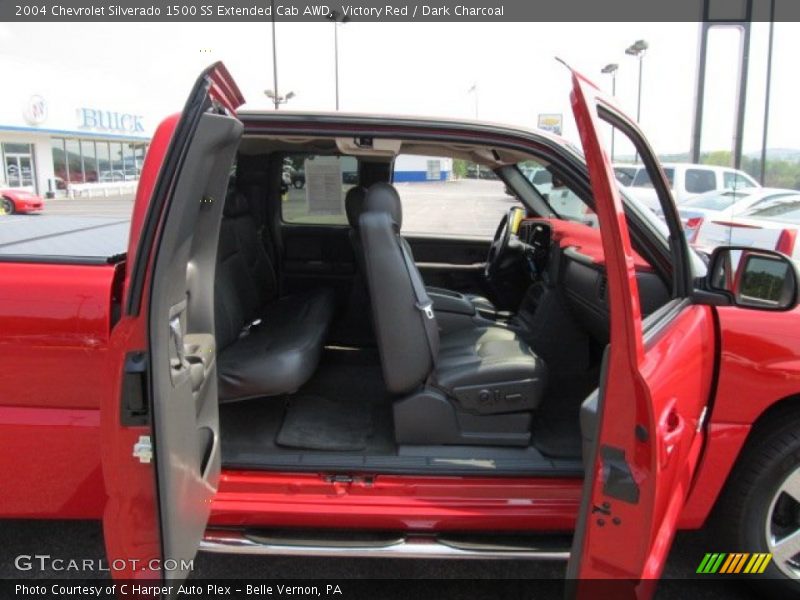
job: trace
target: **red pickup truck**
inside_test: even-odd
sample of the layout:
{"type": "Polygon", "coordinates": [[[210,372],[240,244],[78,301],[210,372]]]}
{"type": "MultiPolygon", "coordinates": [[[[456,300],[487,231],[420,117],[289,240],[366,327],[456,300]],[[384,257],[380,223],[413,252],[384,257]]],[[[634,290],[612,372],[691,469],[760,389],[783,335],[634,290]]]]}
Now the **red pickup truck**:
{"type": "Polygon", "coordinates": [[[236,113],[244,99],[221,63],[202,73],[183,111],[160,124],[144,163],[125,248],[103,250],[96,229],[74,231],[85,246],[61,240],[37,251],[0,249],[0,469],[5,477],[0,516],[11,518],[102,518],[106,550],[115,577],[181,579],[197,549],[216,553],[455,558],[568,559],[568,578],[625,580],[622,596],[647,597],[662,571],[676,529],[701,528],[713,511],[722,526],[717,552],[772,553],[763,577],[797,591],[800,568],[800,317],[797,266],[778,252],[722,247],[705,264],[687,245],[666,179],[639,128],[582,76],[573,72],[572,104],[584,152],[549,134],[484,123],[413,118],[271,112],[236,113]],[[492,170],[515,198],[491,240],[449,235],[401,236],[403,210],[391,166],[399,153],[470,161],[492,170]],[[600,133],[605,120],[633,142],[659,196],[667,226],[619,191],[600,133]],[[546,168],[596,219],[559,214],[519,166],[546,168]],[[305,169],[306,186],[288,191],[282,176],[286,164],[305,169]]]}

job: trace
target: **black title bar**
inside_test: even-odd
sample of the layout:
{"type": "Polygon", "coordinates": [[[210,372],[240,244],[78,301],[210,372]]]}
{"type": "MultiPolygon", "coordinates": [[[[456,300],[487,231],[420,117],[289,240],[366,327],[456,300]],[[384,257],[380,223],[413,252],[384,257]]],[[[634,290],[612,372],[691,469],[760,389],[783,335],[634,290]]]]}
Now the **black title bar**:
{"type": "MultiPolygon", "coordinates": [[[[746,19],[748,2],[752,2],[752,21],[769,21],[771,0],[471,0],[454,1],[450,0],[421,2],[412,0],[358,0],[339,2],[316,2],[309,0],[164,0],[0,0],[0,21],[13,22],[219,22],[240,22],[272,20],[316,22],[334,17],[365,22],[588,22],[698,22],[704,20],[707,1],[708,21],[741,21],[746,19]]],[[[800,2],[796,0],[776,0],[775,21],[800,21],[800,2]]]]}

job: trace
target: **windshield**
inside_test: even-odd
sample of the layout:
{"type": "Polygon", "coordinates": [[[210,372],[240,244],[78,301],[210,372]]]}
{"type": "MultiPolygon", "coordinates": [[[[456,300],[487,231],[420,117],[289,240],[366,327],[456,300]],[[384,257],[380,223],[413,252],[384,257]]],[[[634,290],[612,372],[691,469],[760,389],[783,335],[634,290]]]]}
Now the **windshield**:
{"type": "Polygon", "coordinates": [[[800,224],[800,196],[791,196],[780,200],[767,206],[751,211],[747,216],[755,218],[784,222],[795,224],[800,224]]]}
{"type": "Polygon", "coordinates": [[[721,211],[731,207],[737,202],[749,195],[741,192],[724,192],[722,193],[702,196],[691,199],[683,203],[682,207],[698,208],[721,211]]]}
{"type": "MultiPolygon", "coordinates": [[[[642,168],[636,174],[632,185],[633,187],[652,188],[653,186],[648,173],[646,169],[642,168]]],[[[663,168],[670,187],[674,188],[674,168],[668,167],[663,168]]]]}

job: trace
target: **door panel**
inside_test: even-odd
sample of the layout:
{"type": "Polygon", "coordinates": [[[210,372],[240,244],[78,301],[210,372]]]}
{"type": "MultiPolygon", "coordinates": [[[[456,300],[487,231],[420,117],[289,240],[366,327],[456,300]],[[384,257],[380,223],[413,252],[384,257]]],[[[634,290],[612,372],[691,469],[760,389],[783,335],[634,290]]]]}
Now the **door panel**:
{"type": "Polygon", "coordinates": [[[415,261],[426,285],[440,287],[457,291],[482,293],[484,267],[491,240],[487,239],[422,236],[405,236],[411,247],[415,261]]]}
{"type": "Polygon", "coordinates": [[[230,170],[242,130],[241,122],[221,108],[242,99],[221,63],[202,73],[179,119],[171,118],[160,126],[144,164],[142,178],[145,184],[137,193],[129,250],[126,312],[112,333],[112,361],[119,376],[118,390],[104,396],[101,412],[103,443],[103,467],[109,498],[103,518],[108,560],[125,559],[130,568],[112,572],[118,578],[142,577],[185,578],[204,531],[220,474],[220,459],[214,316],[214,279],[219,228],[230,170]],[[164,560],[175,560],[179,568],[160,571],[164,560]]]}
{"type": "Polygon", "coordinates": [[[698,463],[703,440],[703,418],[712,390],[717,350],[712,308],[692,305],[686,297],[689,267],[687,249],[664,174],[638,128],[612,105],[589,81],[573,71],[572,105],[586,156],[600,226],[607,271],[610,323],[610,339],[600,392],[595,430],[583,432],[592,442],[587,458],[583,500],[567,576],[584,580],[571,586],[571,591],[591,595],[591,579],[614,578],[624,580],[616,597],[648,598],[655,589],[649,579],[660,577],[675,530],[676,522],[698,463]],[[643,324],[633,254],[624,210],[609,159],[599,139],[598,115],[622,127],[636,147],[654,183],[671,230],[675,298],[643,324]]]}

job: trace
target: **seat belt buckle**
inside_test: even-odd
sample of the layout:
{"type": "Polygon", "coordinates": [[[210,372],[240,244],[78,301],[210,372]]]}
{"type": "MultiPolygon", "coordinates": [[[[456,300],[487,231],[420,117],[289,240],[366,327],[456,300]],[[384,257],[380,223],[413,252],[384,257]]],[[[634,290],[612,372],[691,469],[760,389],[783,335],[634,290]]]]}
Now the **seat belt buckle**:
{"type": "Polygon", "coordinates": [[[433,305],[430,301],[425,304],[415,303],[416,308],[423,312],[428,319],[434,319],[435,315],[434,316],[433,305]]]}

